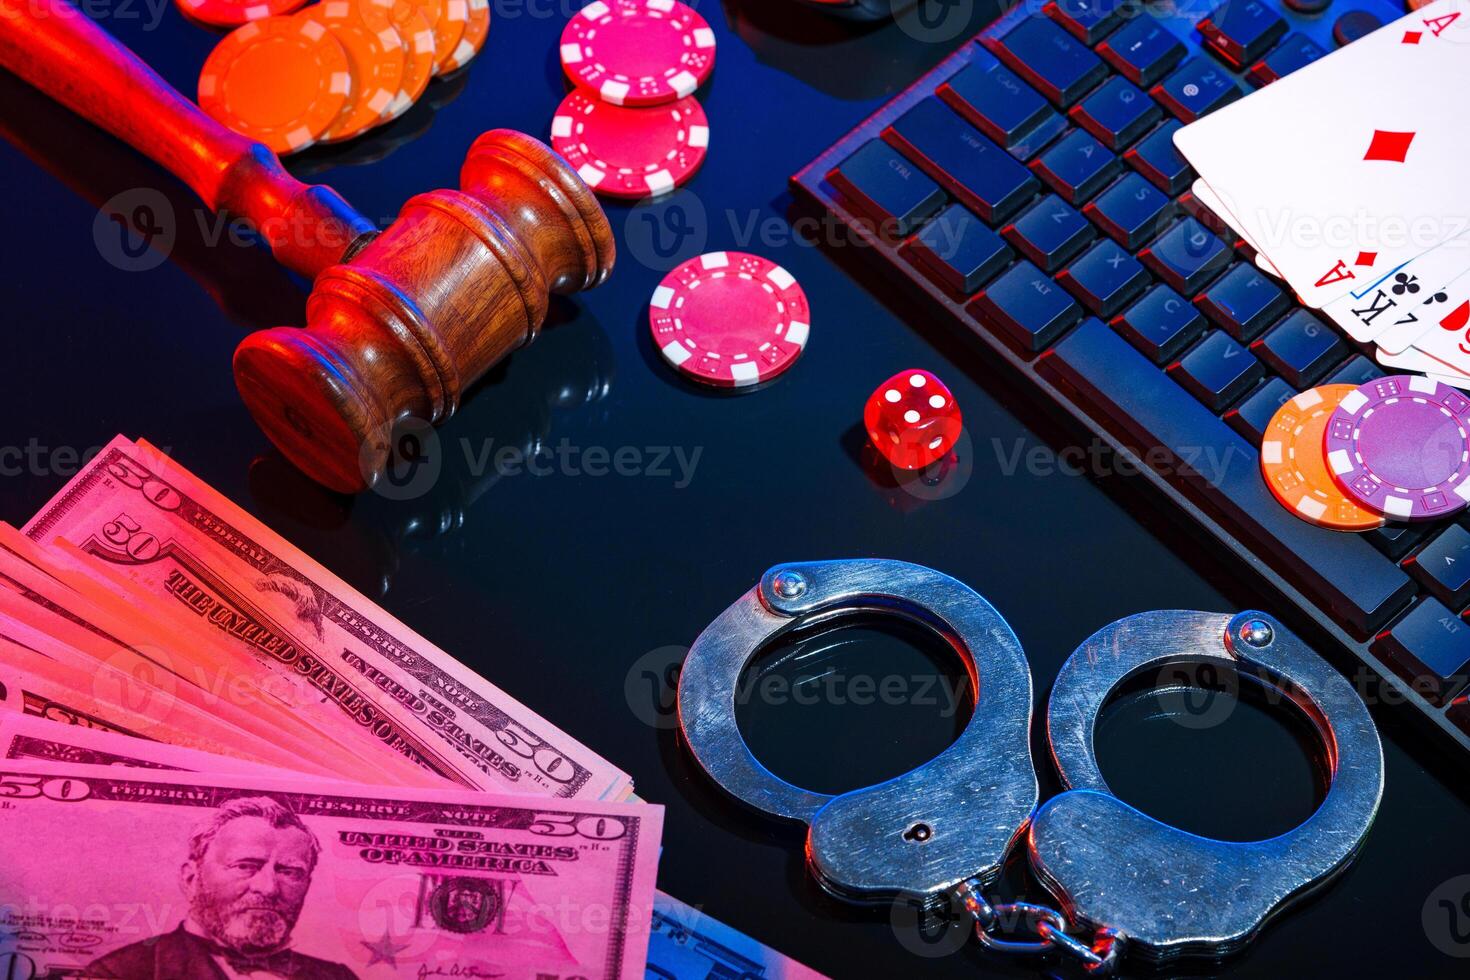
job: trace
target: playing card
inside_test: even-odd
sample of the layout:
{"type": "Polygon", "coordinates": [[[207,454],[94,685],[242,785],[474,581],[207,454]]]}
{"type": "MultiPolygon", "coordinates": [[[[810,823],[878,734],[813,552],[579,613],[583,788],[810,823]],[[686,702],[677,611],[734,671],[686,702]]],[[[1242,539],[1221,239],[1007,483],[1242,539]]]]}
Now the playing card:
{"type": "Polygon", "coordinates": [[[1470,131],[1448,104],[1470,88],[1470,0],[1439,0],[1175,133],[1175,144],[1221,200],[1230,201],[1235,222],[1308,305],[1322,306],[1462,232],[1470,222],[1470,188],[1461,163],[1470,153],[1470,131]]]}
{"type": "Polygon", "coordinates": [[[1379,363],[1398,372],[1409,372],[1421,374],[1434,380],[1462,388],[1470,388],[1470,375],[1460,374],[1419,351],[1412,349],[1404,354],[1393,355],[1378,351],[1375,356],[1379,363]]]}
{"type": "Polygon", "coordinates": [[[1438,320],[1448,312],[1447,294],[1438,287],[1455,279],[1470,268],[1470,233],[1465,233],[1411,260],[1322,307],[1320,311],[1356,340],[1363,342],[1371,341],[1391,355],[1402,354],[1424,333],[1437,325],[1438,320]]]}
{"type": "MultiPolygon", "coordinates": [[[[1404,352],[1404,356],[1422,356],[1430,359],[1438,366],[1425,366],[1425,370],[1445,371],[1470,376],[1470,271],[1436,291],[1422,309],[1435,311],[1428,316],[1429,326],[1413,342],[1413,346],[1404,352]]],[[[1395,356],[1390,350],[1387,356],[1395,356]]]]}
{"type": "Polygon", "coordinates": [[[1254,249],[1256,254],[1256,264],[1261,270],[1278,279],[1283,277],[1251,237],[1239,228],[1238,219],[1234,217],[1229,206],[1225,204],[1211,186],[1202,179],[1196,179],[1191,186],[1191,192],[1197,200],[1208,208],[1254,249]]]}

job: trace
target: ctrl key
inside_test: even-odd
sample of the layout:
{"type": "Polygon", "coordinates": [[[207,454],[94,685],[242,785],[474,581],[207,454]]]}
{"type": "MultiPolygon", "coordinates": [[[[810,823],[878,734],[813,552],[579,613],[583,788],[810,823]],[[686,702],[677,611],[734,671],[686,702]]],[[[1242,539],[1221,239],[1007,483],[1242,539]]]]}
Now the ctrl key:
{"type": "Polygon", "coordinates": [[[1389,629],[1378,635],[1373,644],[1375,652],[1387,659],[1394,670],[1418,692],[1436,704],[1443,704],[1458,693],[1470,677],[1470,626],[1433,597],[1427,597],[1389,629]]]}
{"type": "Polygon", "coordinates": [[[945,194],[936,183],[882,140],[873,139],[856,151],[845,161],[829,172],[827,180],[869,215],[886,226],[878,230],[888,239],[906,237],[942,207],[946,199],[945,194]]]}

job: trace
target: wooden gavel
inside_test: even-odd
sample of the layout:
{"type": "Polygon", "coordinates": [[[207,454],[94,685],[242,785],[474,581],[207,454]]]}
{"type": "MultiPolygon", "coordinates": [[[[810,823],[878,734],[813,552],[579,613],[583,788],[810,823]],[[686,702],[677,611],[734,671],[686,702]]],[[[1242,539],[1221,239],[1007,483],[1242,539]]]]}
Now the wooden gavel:
{"type": "Polygon", "coordinates": [[[461,190],[434,190],[408,200],[396,220],[381,233],[330,187],[305,185],[288,174],[272,152],[217,123],[65,0],[0,0],[0,65],[174,172],[211,207],[249,220],[281,263],[313,280],[305,328],[279,327],[252,333],[235,350],[234,371],[238,389],[257,423],[288,458],[313,479],[335,490],[352,493],[371,485],[389,462],[394,424],[410,416],[438,424],[454,413],[464,389],[511,351],[533,339],[546,315],[550,293],[572,293],[601,284],[612,271],[616,247],[606,215],[581,178],[545,144],[518,132],[494,129],[474,141],[460,174],[461,190]]]}

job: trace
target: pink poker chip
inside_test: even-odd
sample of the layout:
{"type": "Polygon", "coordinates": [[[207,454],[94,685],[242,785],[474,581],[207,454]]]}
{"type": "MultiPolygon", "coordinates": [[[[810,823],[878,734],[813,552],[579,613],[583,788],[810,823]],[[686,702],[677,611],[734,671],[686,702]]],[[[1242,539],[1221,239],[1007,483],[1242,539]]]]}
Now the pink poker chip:
{"type": "Polygon", "coordinates": [[[806,296],[797,281],[782,267],[757,255],[737,252],[712,252],[686,261],[669,273],[657,288],[650,303],[650,326],[655,344],[666,361],[687,377],[715,387],[742,387],[766,381],[788,370],[802,353],[809,335],[810,312],[806,296]]]}
{"type": "Polygon", "coordinates": [[[670,191],[690,180],[704,162],[709,141],[708,120],[697,99],[686,98],[672,104],[646,108],[631,108],[603,103],[584,90],[575,90],[565,98],[551,124],[552,146],[596,193],[617,198],[642,199],[670,191]]]}
{"type": "Polygon", "coordinates": [[[602,100],[616,105],[639,106],[660,105],[690,96],[709,76],[713,69],[716,41],[707,20],[679,0],[595,0],[570,19],[561,38],[560,55],[565,72],[574,83],[594,90],[602,100]]]}
{"type": "Polygon", "coordinates": [[[1470,396],[1456,388],[1421,376],[1395,375],[1368,382],[1344,397],[1327,424],[1324,447],[1330,470],[1344,492],[1365,507],[1397,520],[1414,521],[1435,519],[1464,509],[1470,500],[1470,396]]]}

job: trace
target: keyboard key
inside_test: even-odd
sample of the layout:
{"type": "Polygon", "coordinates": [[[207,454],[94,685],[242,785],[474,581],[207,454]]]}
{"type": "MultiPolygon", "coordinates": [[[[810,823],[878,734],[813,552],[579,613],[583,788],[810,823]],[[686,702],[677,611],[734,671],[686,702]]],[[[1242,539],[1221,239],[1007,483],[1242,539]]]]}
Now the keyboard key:
{"type": "Polygon", "coordinates": [[[1105,239],[1098,242],[1059,275],[1058,280],[1091,311],[1098,316],[1110,317],[1147,286],[1151,281],[1147,272],[1136,259],[1112,240],[1105,239]]]}
{"type": "Polygon", "coordinates": [[[1124,78],[1114,76],[1105,82],[1070,110],[1069,117],[1111,149],[1117,151],[1131,143],[1162,117],[1162,110],[1142,91],[1124,78]]]}
{"type": "Polygon", "coordinates": [[[1334,42],[1340,47],[1345,46],[1379,29],[1384,24],[1376,14],[1366,10],[1349,10],[1338,17],[1334,24],[1332,31],[1334,42]]]}
{"type": "Polygon", "coordinates": [[[1078,39],[1091,46],[1121,24],[1133,12],[1133,0],[1050,0],[1043,8],[1045,13],[1078,39]]]}
{"type": "Polygon", "coordinates": [[[1197,23],[1197,28],[1205,40],[1207,47],[1231,67],[1239,70],[1250,64],[1271,48],[1287,31],[1287,23],[1276,11],[1258,0],[1225,0],[1222,4],[1197,23]]]}
{"type": "Polygon", "coordinates": [[[892,224],[898,236],[906,237],[920,224],[939,211],[946,199],[944,192],[933,180],[883,142],[875,139],[860,148],[828,174],[827,180],[870,217],[892,224]]]}
{"type": "Polygon", "coordinates": [[[1359,386],[1384,375],[1383,369],[1364,356],[1359,353],[1321,383],[1326,384],[1348,384],[1359,386]]]}
{"type": "Polygon", "coordinates": [[[1168,119],[1141,140],[1124,154],[1124,160],[1132,167],[1171,197],[1176,197],[1190,187],[1195,175],[1193,170],[1174,146],[1173,135],[1182,125],[1177,119],[1168,119]]]}
{"type": "Polygon", "coordinates": [[[1470,698],[1460,695],[1448,701],[1449,706],[1444,716],[1449,722],[1465,733],[1470,734],[1470,698]]]}
{"type": "Polygon", "coordinates": [[[1231,262],[1231,251],[1228,246],[1193,218],[1187,217],[1180,220],[1140,253],[1139,258],[1160,277],[1178,292],[1192,297],[1231,262]]]}
{"type": "Polygon", "coordinates": [[[1204,331],[1207,323],[1192,305],[1167,286],[1161,284],[1156,286],[1112,322],[1113,327],[1137,349],[1157,364],[1172,360],[1204,331]]]}
{"type": "Polygon", "coordinates": [[[1232,409],[1224,416],[1226,423],[1258,447],[1272,419],[1283,404],[1299,393],[1280,378],[1273,377],[1267,379],[1236,407],[1232,409]]]}
{"type": "Polygon", "coordinates": [[[1025,211],[1002,231],[1002,235],[1024,255],[1048,274],[1053,273],[1068,261],[1096,236],[1094,229],[1082,215],[1055,195],[1048,194],[1025,211]]]}
{"type": "Polygon", "coordinates": [[[1137,173],[1128,173],[1115,182],[1084,207],[1083,213],[1094,222],[1107,234],[1130,251],[1135,251],[1146,241],[1154,237],[1171,219],[1175,211],[1174,203],[1137,173]]]}
{"type": "Polygon", "coordinates": [[[1027,159],[1065,127],[1065,120],[1043,97],[1003,65],[985,65],[976,63],[959,72],[939,88],[937,94],[944,102],[997,143],[1022,160],[1027,159]]]}
{"type": "Polygon", "coordinates": [[[1434,597],[1426,597],[1390,629],[1377,637],[1373,645],[1375,652],[1389,660],[1394,668],[1432,702],[1442,705],[1465,685],[1470,669],[1470,627],[1434,597]]]}
{"type": "Polygon", "coordinates": [[[1338,334],[1304,309],[1297,309],[1262,337],[1251,345],[1252,351],[1295,386],[1304,389],[1315,384],[1318,379],[1347,355],[1347,346],[1338,334]]]}
{"type": "Polygon", "coordinates": [[[1405,569],[1431,592],[1449,607],[1459,609],[1470,601],[1470,532],[1458,524],[1451,524],[1403,564],[1405,569]]]}
{"type": "Polygon", "coordinates": [[[1253,340],[1270,324],[1279,318],[1292,304],[1292,299],[1253,264],[1236,263],[1195,300],[1196,304],[1214,323],[1228,331],[1236,339],[1247,342],[1253,340]]]}
{"type": "Polygon", "coordinates": [[[998,330],[1027,350],[1038,351],[1048,346],[1064,331],[1082,317],[1082,311],[1068,293],[1028,261],[1022,260],[988,286],[969,308],[972,315],[987,325],[998,330]]]}
{"type": "Polygon", "coordinates": [[[1001,238],[963,205],[953,203],[918,233],[908,247],[918,264],[952,289],[966,296],[974,293],[987,281],[1002,270],[1013,258],[1014,252],[1001,238]]]}
{"type": "Polygon", "coordinates": [[[1153,16],[1137,16],[1122,26],[1096,48],[1098,53],[1134,84],[1146,87],[1150,86],[1182,61],[1188,51],[1181,40],[1160,24],[1153,16]]]}
{"type": "Polygon", "coordinates": [[[1047,351],[1038,362],[1038,371],[1067,390],[1073,399],[1115,432],[1122,441],[1145,453],[1159,446],[1177,462],[1165,469],[1172,483],[1189,500],[1227,528],[1269,564],[1292,577],[1305,594],[1328,609],[1357,635],[1373,632],[1411,599],[1415,588],[1405,573],[1358,537],[1311,526],[1281,507],[1261,477],[1258,451],[1181,388],[1163,383],[1156,366],[1099,322],[1090,318],[1047,351]]]}
{"type": "Polygon", "coordinates": [[[1040,185],[1025,167],[937,99],[929,98],[919,103],[888,127],[883,136],[918,162],[928,174],[987,221],[1002,221],[1033,196],[1040,185]]]}
{"type": "Polygon", "coordinates": [[[1240,97],[1242,92],[1224,69],[1197,56],[1185,62],[1180,68],[1151,90],[1152,94],[1179,119],[1186,123],[1192,122],[1240,97]]]}
{"type": "Polygon", "coordinates": [[[1213,331],[1169,369],[1170,375],[1213,411],[1218,412],[1249,390],[1264,377],[1264,369],[1252,354],[1224,332],[1213,331]]]}
{"type": "Polygon", "coordinates": [[[1376,549],[1392,560],[1397,561],[1401,559],[1426,536],[1428,528],[1421,524],[1412,524],[1390,521],[1381,527],[1362,533],[1376,549]]]}
{"type": "Polygon", "coordinates": [[[1245,244],[1227,222],[1201,201],[1190,190],[1178,195],[1177,202],[1181,210],[1195,219],[1204,227],[1238,249],[1245,244]]]}
{"type": "Polygon", "coordinates": [[[984,42],[1004,63],[1063,109],[1072,104],[1107,75],[1106,67],[1091,50],[1048,18],[1031,17],[1023,20],[1003,38],[986,37],[984,42]]]}
{"type": "Polygon", "coordinates": [[[1031,168],[1067,201],[1078,204],[1090,197],[1105,185],[1121,167],[1120,161],[1091,135],[1079,129],[1073,129],[1030,164],[1031,168]]]}
{"type": "Polygon", "coordinates": [[[1247,73],[1249,80],[1257,86],[1265,86],[1324,56],[1326,51],[1308,36],[1294,33],[1289,35],[1275,48],[1254,64],[1247,73]]]}

